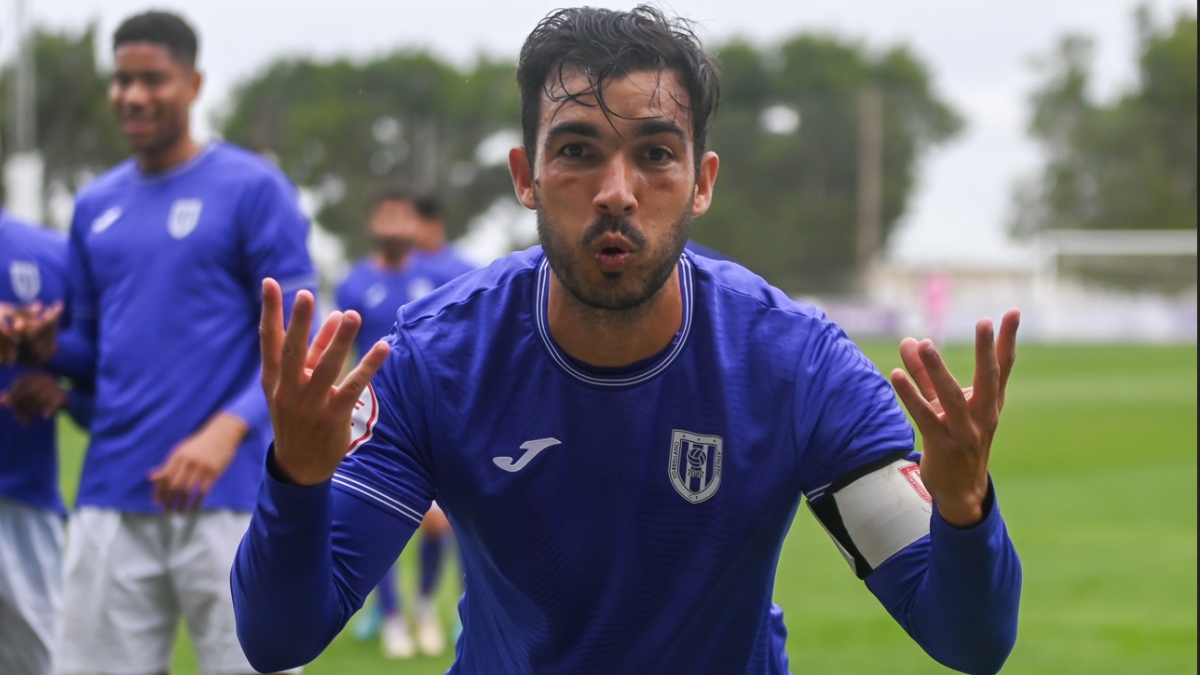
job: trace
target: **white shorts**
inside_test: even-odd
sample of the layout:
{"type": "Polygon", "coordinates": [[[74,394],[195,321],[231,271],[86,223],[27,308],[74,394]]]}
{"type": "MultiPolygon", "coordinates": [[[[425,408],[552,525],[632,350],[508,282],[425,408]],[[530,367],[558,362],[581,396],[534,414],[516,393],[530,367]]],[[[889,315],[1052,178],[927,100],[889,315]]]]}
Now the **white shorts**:
{"type": "Polygon", "coordinates": [[[73,514],[68,526],[62,671],[130,675],[169,672],[178,617],[184,617],[197,655],[200,672],[206,675],[230,675],[254,672],[243,653],[236,635],[229,576],[236,550],[250,522],[249,512],[211,511],[164,515],[129,513],[86,507],[73,514]]]}
{"type": "Polygon", "coordinates": [[[49,675],[54,672],[61,625],[63,520],[61,516],[52,512],[0,498],[0,667],[4,675],[49,675]]]}

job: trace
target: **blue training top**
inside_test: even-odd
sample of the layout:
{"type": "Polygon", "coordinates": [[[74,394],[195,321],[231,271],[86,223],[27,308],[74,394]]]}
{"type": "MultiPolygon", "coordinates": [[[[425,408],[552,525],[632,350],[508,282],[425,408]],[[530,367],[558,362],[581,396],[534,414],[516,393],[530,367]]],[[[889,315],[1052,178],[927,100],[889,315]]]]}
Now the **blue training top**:
{"type": "Polygon", "coordinates": [[[396,313],[400,306],[424,297],[437,288],[472,269],[469,264],[444,251],[434,255],[414,252],[399,269],[386,269],[370,256],[357,262],[337,289],[336,302],[340,310],[356,310],[362,317],[362,325],[355,338],[355,345],[359,354],[365,354],[375,342],[387,336],[395,325],[396,313]]]}
{"type": "MultiPolygon", "coordinates": [[[[0,303],[21,306],[37,301],[47,305],[65,298],[67,245],[65,237],[55,232],[15,220],[0,209],[0,303]]],[[[0,407],[0,496],[34,507],[65,513],[58,485],[55,420],[38,418],[27,425],[18,422],[9,407],[0,407]]],[[[26,367],[0,365],[0,391],[5,391],[26,371],[26,367]]]]}
{"type": "MultiPolygon", "coordinates": [[[[779,552],[803,494],[819,492],[841,476],[885,456],[912,453],[914,435],[888,383],[844,333],[818,310],[791,300],[739,265],[684,254],[678,268],[684,303],[682,328],[662,353],[627,368],[593,369],[562,352],[547,329],[546,306],[551,272],[540,247],[496,262],[400,309],[388,360],[361,400],[353,422],[351,452],[328,484],[290,488],[268,475],[232,573],[239,634],[246,654],[259,671],[281,670],[309,662],[331,641],[399,553],[434,497],[447,513],[461,545],[466,591],[460,605],[463,629],[452,674],[787,673],[786,629],[772,595],[779,552]]],[[[981,525],[956,531],[934,514],[929,535],[900,552],[869,576],[866,583],[905,628],[940,661],[977,670],[1002,665],[1015,636],[1020,567],[993,498],[981,525]]]]}
{"type": "Polygon", "coordinates": [[[316,276],[306,248],[307,222],[298,207],[297,195],[282,173],[254,154],[230,145],[214,142],[189,162],[159,174],[143,174],[132,159],[107,172],[78,195],[71,231],[69,272],[74,306],[72,331],[63,337],[53,364],[68,374],[95,372],[96,410],[76,503],[136,512],[158,513],[147,474],[164,462],[171,450],[221,410],[245,420],[251,429],[224,475],[217,481],[203,504],[203,508],[250,510],[270,439],[269,415],[259,379],[260,359],[257,331],[263,277],[273,277],[281,283],[289,311],[293,292],[316,287],[316,276]]]}

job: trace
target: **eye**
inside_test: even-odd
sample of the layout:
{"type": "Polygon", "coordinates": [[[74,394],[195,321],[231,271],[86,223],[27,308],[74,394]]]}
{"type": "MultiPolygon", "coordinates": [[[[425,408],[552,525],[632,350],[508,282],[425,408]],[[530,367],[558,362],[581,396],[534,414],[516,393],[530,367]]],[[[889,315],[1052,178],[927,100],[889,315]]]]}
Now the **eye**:
{"type": "Polygon", "coordinates": [[[670,161],[673,157],[673,153],[667,148],[660,146],[656,146],[648,149],[644,154],[645,158],[654,163],[661,163],[670,161]]]}
{"type": "Polygon", "coordinates": [[[560,151],[560,154],[569,158],[581,158],[587,155],[586,150],[583,144],[577,143],[571,143],[564,145],[560,151]]]}

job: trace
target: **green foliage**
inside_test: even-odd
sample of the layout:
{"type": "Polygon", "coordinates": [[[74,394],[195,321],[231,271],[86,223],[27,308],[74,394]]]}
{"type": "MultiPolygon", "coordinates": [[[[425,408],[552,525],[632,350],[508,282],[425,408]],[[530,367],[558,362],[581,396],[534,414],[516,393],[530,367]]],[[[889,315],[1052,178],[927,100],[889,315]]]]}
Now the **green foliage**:
{"type": "MultiPolygon", "coordinates": [[[[962,127],[958,116],[935,96],[927,69],[907,48],[897,47],[876,56],[856,44],[825,37],[799,36],[776,50],[764,51],[738,40],[718,50],[727,89],[708,147],[721,154],[722,166],[713,210],[694,224],[696,239],[737,258],[789,292],[847,290],[854,271],[857,177],[858,93],[866,86],[881,89],[885,103],[883,165],[883,226],[885,238],[905,210],[912,191],[918,159],[926,149],[951,137],[962,127]],[[762,111],[780,104],[799,112],[801,122],[797,132],[780,135],[763,130],[762,111]]],[[[234,97],[235,106],[221,126],[226,138],[256,150],[274,153],[293,181],[330,195],[318,217],[353,243],[355,252],[366,248],[362,227],[369,193],[383,180],[396,178],[437,186],[449,202],[451,236],[498,197],[512,194],[505,165],[481,167],[474,156],[478,143],[499,130],[520,128],[513,64],[482,61],[468,72],[448,66],[428,54],[400,52],[363,63],[280,59],[241,86],[234,97]],[[379,120],[391,117],[403,130],[401,142],[386,148],[371,132],[379,120]],[[418,139],[435,127],[432,161],[418,139]],[[390,153],[395,162],[378,163],[381,153],[390,153]]]]}
{"type": "MultiPolygon", "coordinates": [[[[1144,7],[1137,16],[1140,53],[1138,84],[1108,105],[1095,101],[1089,91],[1092,41],[1076,34],[1063,37],[1053,53],[1039,62],[1044,79],[1032,96],[1033,112],[1029,131],[1042,145],[1048,158],[1040,175],[1018,188],[1012,230],[1021,236],[1052,229],[1134,230],[1139,229],[1196,229],[1197,221],[1197,17],[1180,14],[1172,23],[1157,25],[1144,7]]],[[[1156,260],[1140,268],[1106,259],[1099,266],[1073,265],[1085,277],[1125,286],[1145,286],[1169,290],[1195,283],[1195,256],[1189,262],[1156,260]]]]}
{"type": "Polygon", "coordinates": [[[907,208],[920,156],[931,147],[952,138],[963,126],[959,117],[935,95],[928,70],[908,48],[896,46],[877,56],[862,46],[827,36],[801,35],[783,44],[778,50],[760,50],[739,40],[718,50],[726,88],[724,100],[708,145],[721,156],[721,168],[712,210],[693,224],[696,239],[728,254],[789,292],[843,292],[851,287],[855,270],[858,178],[859,93],[868,88],[878,89],[883,95],[883,165],[882,244],[907,208]],[[763,124],[764,111],[779,105],[799,115],[796,129],[769,131],[763,124]]]}
{"type": "MultiPolygon", "coordinates": [[[[1197,535],[1196,531],[1197,355],[1195,347],[1084,347],[1031,345],[1021,348],[991,461],[1000,506],[1025,568],[1018,642],[1004,672],[1034,675],[1164,673],[1194,673],[1197,666],[1197,535]]],[[[793,672],[854,674],[887,672],[896,675],[949,672],[926,657],[854,576],[816,521],[801,507],[784,545],[774,594],[789,627],[788,646],[793,672]]],[[[450,658],[394,663],[380,657],[378,643],[357,643],[345,632],[304,672],[433,675],[446,672],[450,658]]],[[[81,460],[83,437],[64,417],[62,441],[63,492],[73,495],[81,460]]],[[[868,345],[866,351],[885,372],[900,364],[895,344],[868,345]]],[[[955,373],[971,370],[971,347],[950,348],[945,356],[955,373]]],[[[452,581],[443,585],[440,598],[442,617],[449,620],[459,587],[452,581]]],[[[197,672],[190,648],[178,650],[172,673],[184,675],[197,672]]],[[[402,567],[404,592],[414,588],[415,556],[409,546],[402,567]]]]}
{"type": "Polygon", "coordinates": [[[304,59],[279,59],[236,89],[232,111],[221,123],[221,131],[228,140],[277,157],[282,168],[299,185],[317,188],[323,204],[318,216],[324,225],[344,236],[357,254],[367,247],[364,225],[371,194],[384,183],[400,180],[419,186],[436,187],[448,204],[448,230],[452,236],[460,232],[466,219],[486,209],[497,196],[512,193],[506,163],[485,167],[475,160],[479,143],[498,131],[517,128],[518,106],[511,65],[482,60],[469,71],[458,70],[423,52],[398,52],[360,64],[344,60],[320,63],[304,59]]]}
{"type": "MultiPolygon", "coordinates": [[[[47,187],[57,182],[73,193],[93,177],[128,156],[127,146],[107,102],[107,77],[96,68],[96,28],[93,24],[79,34],[38,29],[33,33],[36,87],[37,144],[45,162],[47,187]]],[[[0,130],[3,148],[12,148],[8,138],[10,105],[0,106],[0,130]]],[[[7,96],[11,90],[9,81],[15,74],[11,65],[0,72],[0,86],[7,96]]]]}

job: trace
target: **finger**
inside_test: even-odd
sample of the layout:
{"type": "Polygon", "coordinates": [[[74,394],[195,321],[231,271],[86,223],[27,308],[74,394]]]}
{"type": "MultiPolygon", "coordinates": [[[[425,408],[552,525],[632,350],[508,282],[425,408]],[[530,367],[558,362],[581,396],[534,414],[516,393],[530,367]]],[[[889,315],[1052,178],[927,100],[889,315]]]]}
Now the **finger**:
{"type": "Polygon", "coordinates": [[[960,385],[947,368],[942,357],[930,340],[924,340],[919,345],[918,352],[922,362],[928,372],[937,394],[937,398],[946,414],[947,420],[952,427],[959,426],[967,421],[969,417],[969,410],[960,385]]]}
{"type": "Polygon", "coordinates": [[[304,363],[306,356],[314,309],[314,298],[308,290],[301,290],[296,295],[290,320],[284,337],[281,364],[279,387],[293,386],[302,382],[304,363]]]}
{"type": "Polygon", "coordinates": [[[390,344],[379,340],[371,348],[358,364],[346,377],[334,395],[331,405],[336,409],[351,409],[370,381],[386,361],[390,351],[390,344]]]}
{"type": "Polygon", "coordinates": [[[990,424],[994,424],[998,391],[1000,369],[996,355],[993,323],[989,317],[979,321],[976,325],[975,358],[976,363],[971,398],[971,408],[984,414],[990,424]]]}
{"type": "Polygon", "coordinates": [[[927,400],[932,401],[937,398],[937,393],[925,367],[918,354],[919,341],[910,337],[901,341],[900,348],[902,361],[921,393],[927,400]]]}
{"type": "Polygon", "coordinates": [[[356,312],[352,310],[342,315],[328,349],[321,356],[314,368],[311,382],[315,391],[327,392],[329,388],[333,386],[344,367],[355,337],[361,325],[361,316],[356,312]]]}
{"type": "Polygon", "coordinates": [[[336,311],[331,313],[319,330],[309,349],[305,367],[310,370],[315,368],[321,355],[326,351],[331,343],[343,316],[342,312],[336,311]]]}
{"type": "Polygon", "coordinates": [[[1016,341],[1021,315],[1020,309],[1014,308],[1006,312],[1002,320],[996,348],[999,370],[997,402],[998,410],[1003,408],[1005,394],[1008,381],[1016,361],[1016,341]]]}
{"type": "Polygon", "coordinates": [[[923,437],[930,437],[939,431],[943,425],[937,413],[905,372],[899,368],[892,371],[890,379],[893,386],[906,409],[912,417],[923,437]]]}
{"type": "Polygon", "coordinates": [[[263,304],[260,325],[260,344],[262,363],[262,383],[269,400],[279,380],[280,358],[284,333],[281,289],[275,279],[267,278],[263,280],[262,291],[263,304]]]}
{"type": "Polygon", "coordinates": [[[216,479],[209,477],[202,480],[192,494],[192,500],[188,507],[189,511],[195,510],[201,507],[205,499],[209,493],[216,479]]]}

